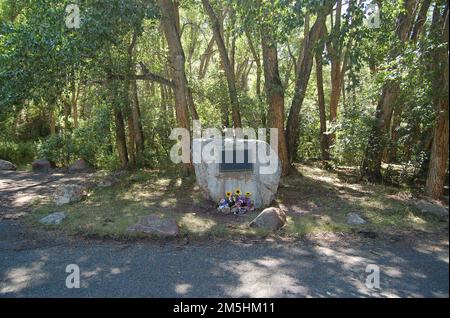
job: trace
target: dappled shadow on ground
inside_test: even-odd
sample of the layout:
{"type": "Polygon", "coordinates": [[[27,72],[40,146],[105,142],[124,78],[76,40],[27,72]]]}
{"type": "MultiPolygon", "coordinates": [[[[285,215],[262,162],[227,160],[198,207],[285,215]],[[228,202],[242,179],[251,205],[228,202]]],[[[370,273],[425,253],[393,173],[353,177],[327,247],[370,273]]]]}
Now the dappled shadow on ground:
{"type": "Polygon", "coordinates": [[[0,256],[3,260],[0,269],[0,297],[24,297],[28,296],[51,297],[91,297],[96,296],[119,297],[448,297],[448,242],[409,247],[377,241],[354,242],[350,245],[321,245],[306,240],[300,242],[285,244],[265,242],[257,244],[231,243],[206,243],[181,246],[170,244],[159,245],[150,243],[128,244],[106,243],[82,244],[16,252],[0,249],[0,256]],[[81,271],[81,289],[69,289],[64,286],[68,274],[64,270],[68,264],[77,264],[81,271]],[[365,284],[367,275],[365,271],[368,263],[380,266],[380,289],[370,289],[365,284]]]}
{"type": "MultiPolygon", "coordinates": [[[[36,241],[40,244],[32,244],[25,238],[14,238],[10,228],[2,228],[7,236],[0,235],[0,297],[31,296],[89,297],[96,296],[125,297],[129,296],[156,297],[369,297],[448,297],[448,240],[407,244],[403,241],[396,243],[379,237],[375,240],[349,240],[332,243],[307,237],[288,243],[239,243],[210,241],[192,244],[177,242],[165,244],[136,242],[132,244],[116,243],[69,243],[46,244],[48,240],[36,241]],[[67,276],[65,269],[68,264],[79,264],[81,271],[81,289],[67,289],[64,284],[67,276]],[[365,270],[368,263],[380,266],[380,290],[369,289],[365,284],[366,274],[365,270]]],[[[398,190],[375,185],[355,183],[348,175],[344,177],[311,166],[296,166],[297,170],[281,182],[276,203],[288,213],[289,223],[279,234],[305,233],[315,229],[338,232],[346,229],[345,220],[346,212],[357,212],[369,221],[369,225],[355,228],[373,230],[382,225],[395,229],[406,228],[410,224],[426,225],[432,220],[407,207],[407,201],[398,190]]],[[[96,224],[106,231],[116,223],[125,222],[124,229],[140,215],[155,213],[170,217],[177,216],[186,224],[200,233],[216,232],[225,226],[235,226],[246,223],[248,219],[214,213],[214,203],[206,201],[202,196],[193,178],[182,179],[177,176],[156,173],[130,176],[111,188],[97,190],[84,202],[67,207],[69,224],[74,221],[71,216],[81,217],[79,229],[85,233],[96,224]],[[200,219],[204,224],[195,224],[200,219]]]]}
{"type": "Polygon", "coordinates": [[[33,206],[38,202],[48,201],[52,194],[57,188],[67,184],[83,184],[93,174],[85,173],[70,174],[66,173],[37,173],[21,171],[0,171],[0,218],[7,219],[16,219],[30,212],[33,206]]]}
{"type": "MultiPolygon", "coordinates": [[[[444,232],[448,234],[448,223],[423,214],[409,205],[410,195],[396,188],[357,182],[353,177],[357,174],[350,168],[340,169],[335,173],[310,165],[296,165],[289,176],[281,180],[276,201],[272,205],[277,205],[288,214],[288,224],[279,232],[282,236],[299,237],[309,233],[324,232],[391,232],[398,235],[400,231],[444,232]],[[351,212],[357,213],[369,222],[365,226],[349,226],[346,221],[346,215],[351,212]],[[344,176],[338,171],[346,171],[344,176]]],[[[176,219],[182,227],[182,235],[190,235],[212,237],[236,237],[242,235],[267,235],[267,231],[256,232],[245,225],[260,212],[256,211],[240,217],[217,213],[214,203],[204,198],[194,178],[181,178],[175,172],[142,171],[122,177],[118,184],[111,187],[94,189],[87,199],[83,202],[62,207],[68,212],[68,220],[64,225],[70,232],[89,236],[118,237],[128,237],[127,228],[138,221],[140,216],[155,214],[176,219]]],[[[56,210],[50,206],[41,213],[35,215],[36,219],[56,210]]],[[[60,180],[70,182],[68,175],[60,180]]]]}
{"type": "Polygon", "coordinates": [[[316,228],[320,230],[343,231],[365,229],[397,232],[398,230],[415,231],[433,231],[438,229],[448,233],[448,222],[441,220],[431,215],[425,215],[411,205],[411,195],[398,188],[360,182],[354,169],[339,169],[335,172],[331,172],[312,166],[296,165],[289,176],[283,179],[280,185],[278,193],[278,204],[291,218],[291,225],[301,231],[316,228]],[[349,227],[346,221],[346,215],[351,212],[357,213],[369,222],[363,226],[349,227]]]}
{"type": "MultiPolygon", "coordinates": [[[[194,178],[181,178],[175,174],[159,173],[155,172],[129,176],[113,187],[104,189],[97,189],[83,202],[63,207],[70,213],[67,225],[77,233],[85,235],[96,234],[102,236],[127,236],[127,228],[138,221],[139,217],[152,214],[156,214],[162,217],[175,218],[178,222],[182,229],[182,234],[193,234],[197,236],[221,234],[229,227],[246,225],[248,216],[242,217],[231,215],[225,215],[217,213],[215,203],[204,198],[199,189],[194,178]]],[[[255,216],[256,212],[249,217],[255,216]]]]}

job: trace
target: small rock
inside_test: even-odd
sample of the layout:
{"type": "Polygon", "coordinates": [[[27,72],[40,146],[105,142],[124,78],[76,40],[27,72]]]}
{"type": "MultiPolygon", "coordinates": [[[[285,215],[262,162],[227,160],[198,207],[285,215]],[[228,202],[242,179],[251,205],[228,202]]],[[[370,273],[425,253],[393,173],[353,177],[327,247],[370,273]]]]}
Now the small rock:
{"type": "Polygon", "coordinates": [[[177,236],[179,233],[179,227],[174,219],[165,219],[160,217],[156,215],[149,215],[140,218],[138,223],[129,227],[128,230],[130,232],[140,232],[150,234],[154,234],[160,236],[177,236]]]}
{"type": "Polygon", "coordinates": [[[98,182],[98,187],[104,188],[113,186],[115,184],[119,181],[118,180],[116,177],[112,176],[108,176],[98,182]]]}
{"type": "Polygon", "coordinates": [[[48,225],[59,225],[64,220],[66,216],[64,212],[54,212],[45,217],[40,220],[40,223],[48,225]]]}
{"type": "Polygon", "coordinates": [[[448,218],[449,214],[449,212],[448,208],[446,208],[440,205],[432,203],[422,199],[423,200],[415,201],[413,202],[414,206],[423,213],[428,214],[433,214],[441,218],[448,218]]]}
{"type": "Polygon", "coordinates": [[[71,164],[69,168],[68,167],[69,172],[74,173],[86,172],[90,172],[94,169],[93,168],[87,161],[83,159],[80,159],[71,164]]]}
{"type": "Polygon", "coordinates": [[[32,162],[32,168],[33,172],[47,173],[50,172],[51,169],[55,168],[55,165],[49,161],[45,159],[39,159],[32,162]]]}
{"type": "Polygon", "coordinates": [[[366,221],[357,214],[355,213],[350,213],[348,214],[347,215],[347,223],[351,225],[359,225],[367,223],[366,221]]]}
{"type": "Polygon", "coordinates": [[[0,159],[0,170],[4,170],[13,171],[17,170],[17,167],[9,161],[3,160],[0,159]]]}
{"type": "Polygon", "coordinates": [[[57,189],[54,194],[54,201],[57,206],[58,206],[69,203],[76,202],[80,201],[85,195],[85,189],[83,186],[77,185],[65,185],[60,188],[57,189]]]}
{"type": "Polygon", "coordinates": [[[278,208],[272,207],[264,209],[254,220],[252,220],[249,224],[250,227],[264,228],[272,230],[277,230],[284,226],[286,222],[286,215],[283,211],[278,208]]]}

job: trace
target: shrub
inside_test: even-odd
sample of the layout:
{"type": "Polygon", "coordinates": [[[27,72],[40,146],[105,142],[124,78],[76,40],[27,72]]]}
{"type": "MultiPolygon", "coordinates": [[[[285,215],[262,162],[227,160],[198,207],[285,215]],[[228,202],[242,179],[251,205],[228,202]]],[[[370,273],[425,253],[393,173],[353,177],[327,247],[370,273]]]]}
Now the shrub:
{"type": "Polygon", "coordinates": [[[46,159],[53,162],[58,165],[66,165],[71,159],[71,150],[73,146],[70,141],[70,137],[63,134],[55,134],[49,136],[38,144],[38,156],[41,158],[46,159]]]}
{"type": "Polygon", "coordinates": [[[20,142],[4,141],[0,141],[0,159],[6,160],[18,165],[29,163],[33,161],[36,157],[36,147],[35,143],[31,142],[20,142]]]}

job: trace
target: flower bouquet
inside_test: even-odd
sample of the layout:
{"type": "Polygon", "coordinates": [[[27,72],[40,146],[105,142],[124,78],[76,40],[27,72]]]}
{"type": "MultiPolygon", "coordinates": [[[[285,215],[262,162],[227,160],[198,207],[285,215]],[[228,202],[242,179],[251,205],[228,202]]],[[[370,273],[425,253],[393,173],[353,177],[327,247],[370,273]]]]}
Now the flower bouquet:
{"type": "Polygon", "coordinates": [[[251,197],[251,193],[246,191],[245,195],[242,195],[240,189],[236,189],[233,193],[229,191],[226,194],[225,198],[221,199],[218,205],[217,210],[225,214],[229,214],[232,213],[236,215],[241,215],[253,210],[254,206],[253,202],[250,197],[251,197]]]}

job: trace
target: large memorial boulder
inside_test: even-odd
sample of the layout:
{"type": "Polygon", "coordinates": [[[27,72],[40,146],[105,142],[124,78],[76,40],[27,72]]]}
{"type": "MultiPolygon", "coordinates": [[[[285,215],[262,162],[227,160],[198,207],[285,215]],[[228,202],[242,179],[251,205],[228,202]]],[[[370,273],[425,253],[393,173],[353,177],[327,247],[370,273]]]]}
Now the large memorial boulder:
{"type": "Polygon", "coordinates": [[[259,140],[252,139],[246,140],[225,139],[220,146],[214,146],[215,142],[212,138],[199,138],[193,140],[193,159],[197,182],[206,198],[218,202],[225,197],[226,192],[240,189],[242,193],[250,192],[255,208],[260,208],[269,205],[274,199],[277,191],[281,173],[281,166],[276,153],[266,142],[259,140]],[[243,143],[243,148],[237,145],[243,143]],[[205,154],[210,156],[205,158],[205,154]],[[232,157],[232,162],[228,159],[232,157]]]}

